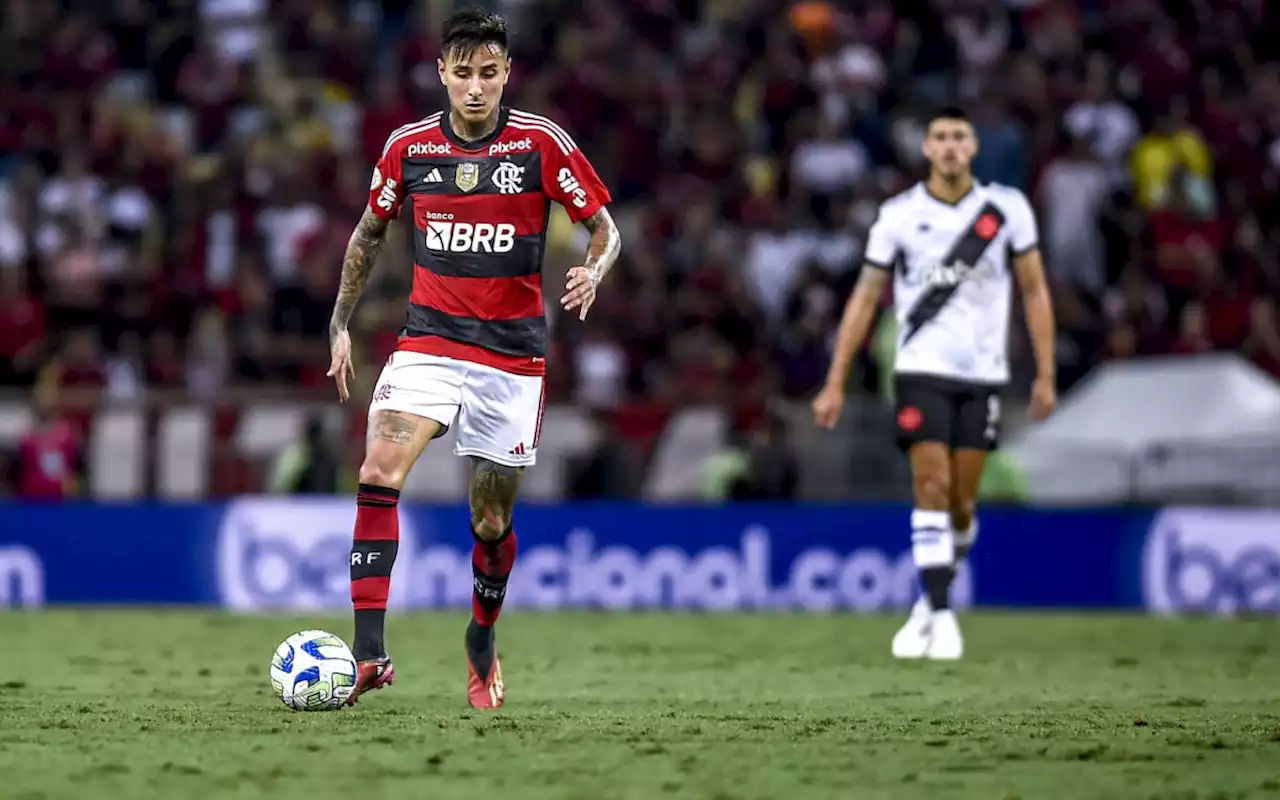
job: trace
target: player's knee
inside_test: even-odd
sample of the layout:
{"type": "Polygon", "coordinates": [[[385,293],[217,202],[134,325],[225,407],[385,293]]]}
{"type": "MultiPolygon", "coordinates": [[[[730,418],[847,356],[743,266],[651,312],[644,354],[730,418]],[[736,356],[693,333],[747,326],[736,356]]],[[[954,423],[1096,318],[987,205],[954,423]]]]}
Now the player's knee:
{"type": "Polygon", "coordinates": [[[943,510],[949,508],[950,488],[950,478],[945,470],[923,470],[914,476],[913,483],[916,508],[934,510],[943,510]]]}
{"type": "Polygon", "coordinates": [[[401,490],[407,474],[406,470],[398,465],[390,463],[382,459],[367,457],[361,465],[358,476],[359,483],[363,484],[386,487],[401,490]]]}

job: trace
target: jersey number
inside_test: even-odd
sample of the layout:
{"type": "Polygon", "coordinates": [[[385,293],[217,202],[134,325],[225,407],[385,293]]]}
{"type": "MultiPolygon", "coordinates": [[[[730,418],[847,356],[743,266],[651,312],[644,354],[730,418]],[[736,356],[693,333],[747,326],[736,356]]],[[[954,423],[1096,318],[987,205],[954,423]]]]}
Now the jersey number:
{"type": "Polygon", "coordinates": [[[997,437],[997,432],[999,425],[1001,408],[999,395],[993,394],[988,397],[987,405],[986,426],[984,432],[984,437],[989,441],[994,441],[997,437]]]}

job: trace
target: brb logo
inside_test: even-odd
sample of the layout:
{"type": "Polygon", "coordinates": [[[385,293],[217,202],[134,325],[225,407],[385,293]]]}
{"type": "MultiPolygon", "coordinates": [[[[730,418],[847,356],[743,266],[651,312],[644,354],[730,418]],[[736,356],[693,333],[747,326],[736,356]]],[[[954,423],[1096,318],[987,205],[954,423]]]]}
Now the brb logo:
{"type": "Polygon", "coordinates": [[[1280,612],[1280,515],[1273,512],[1194,509],[1170,509],[1160,513],[1154,521],[1146,543],[1144,558],[1144,596],[1148,608],[1161,613],[1194,612],[1226,615],[1243,612],[1280,612]]]}
{"type": "Polygon", "coordinates": [[[508,223],[491,224],[486,223],[444,222],[428,221],[425,235],[426,245],[429,250],[444,252],[472,252],[503,253],[513,250],[515,235],[515,225],[508,223]]]}
{"type": "MultiPolygon", "coordinates": [[[[344,609],[350,606],[349,571],[352,534],[356,511],[354,503],[348,498],[305,500],[278,498],[247,498],[231,503],[218,536],[216,566],[220,598],[227,608],[238,610],[284,609],[292,610],[344,609]]],[[[394,568],[390,606],[406,605],[413,559],[406,558],[394,568]]],[[[401,515],[400,552],[413,553],[416,539],[410,520],[401,515]]]]}

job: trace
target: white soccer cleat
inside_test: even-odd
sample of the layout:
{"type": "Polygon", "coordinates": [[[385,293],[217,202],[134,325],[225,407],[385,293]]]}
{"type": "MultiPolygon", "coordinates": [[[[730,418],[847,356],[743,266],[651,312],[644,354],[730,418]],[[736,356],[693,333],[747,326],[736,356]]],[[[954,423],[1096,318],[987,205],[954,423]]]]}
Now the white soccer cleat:
{"type": "Polygon", "coordinates": [[[924,654],[926,658],[933,660],[959,660],[963,654],[963,639],[955,614],[951,609],[934,612],[931,616],[928,641],[924,654]]]}
{"type": "Polygon", "coordinates": [[[894,657],[900,659],[918,659],[924,657],[929,644],[932,612],[927,599],[922,595],[913,606],[907,621],[896,634],[892,642],[892,652],[894,657]]]}

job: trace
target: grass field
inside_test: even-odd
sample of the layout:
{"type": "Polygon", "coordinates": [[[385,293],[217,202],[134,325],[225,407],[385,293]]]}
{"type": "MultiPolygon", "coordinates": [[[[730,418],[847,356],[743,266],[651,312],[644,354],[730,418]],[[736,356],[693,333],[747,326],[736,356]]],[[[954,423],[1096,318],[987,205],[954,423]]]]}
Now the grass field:
{"type": "Polygon", "coordinates": [[[737,798],[1194,798],[1280,797],[1280,622],[1175,621],[1096,616],[971,615],[965,618],[969,658],[960,664],[897,664],[887,650],[897,619],[860,617],[543,615],[508,612],[500,628],[509,706],[497,714],[472,712],[465,704],[461,614],[395,617],[388,624],[399,681],[355,708],[327,714],[291,713],[272,696],[266,669],[275,644],[297,628],[321,626],[347,636],[348,618],[247,618],[196,612],[0,612],[0,798],[372,798],[562,799],[737,798]]]}

